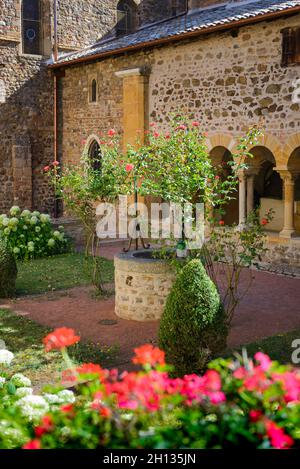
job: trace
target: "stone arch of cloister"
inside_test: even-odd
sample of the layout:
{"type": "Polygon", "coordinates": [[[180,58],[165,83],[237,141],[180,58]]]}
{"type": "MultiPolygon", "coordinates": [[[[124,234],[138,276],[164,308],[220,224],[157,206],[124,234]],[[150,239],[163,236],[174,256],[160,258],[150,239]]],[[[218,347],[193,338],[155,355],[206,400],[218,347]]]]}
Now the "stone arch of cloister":
{"type": "MultiPolygon", "coordinates": [[[[256,207],[260,205],[261,219],[270,209],[274,210],[274,219],[268,226],[268,230],[277,233],[283,238],[291,238],[300,233],[300,133],[289,136],[285,142],[281,142],[277,137],[269,133],[264,133],[249,151],[253,155],[253,159],[248,159],[248,168],[239,172],[239,188],[237,193],[238,201],[238,217],[240,226],[244,224],[248,214],[256,207]]],[[[239,140],[230,134],[214,134],[208,136],[207,141],[208,150],[217,164],[221,163],[226,152],[232,155],[238,154],[239,140]]]]}

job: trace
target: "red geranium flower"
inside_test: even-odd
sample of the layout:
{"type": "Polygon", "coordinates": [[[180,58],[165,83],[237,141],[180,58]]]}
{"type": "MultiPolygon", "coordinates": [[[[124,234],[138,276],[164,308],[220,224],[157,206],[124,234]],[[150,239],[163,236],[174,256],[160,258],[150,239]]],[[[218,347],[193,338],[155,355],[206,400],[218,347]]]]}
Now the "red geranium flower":
{"type": "Polygon", "coordinates": [[[60,410],[64,413],[68,414],[73,412],[74,408],[74,405],[72,404],[66,404],[68,405],[64,405],[60,407],[60,410]]]}
{"type": "Polygon", "coordinates": [[[261,419],[263,415],[262,411],[258,410],[250,410],[249,415],[250,420],[252,423],[256,423],[257,422],[261,419]]]}
{"type": "Polygon", "coordinates": [[[80,341],[80,337],[75,335],[74,329],[62,328],[58,328],[52,333],[51,333],[43,339],[43,344],[44,342],[46,352],[57,349],[59,350],[77,343],[80,341]]]}
{"type": "Polygon", "coordinates": [[[268,224],[268,220],[266,219],[262,219],[261,224],[262,225],[264,226],[268,224]]]}
{"type": "Polygon", "coordinates": [[[42,424],[35,428],[35,435],[40,438],[43,435],[52,431],[54,427],[53,426],[53,421],[51,417],[52,416],[44,416],[42,419],[41,423],[42,424]]]}
{"type": "Polygon", "coordinates": [[[200,125],[201,124],[197,121],[193,121],[195,122],[192,122],[192,126],[195,127],[199,127],[200,125]]]}
{"type": "Polygon", "coordinates": [[[116,131],[114,129],[110,129],[108,132],[108,136],[112,137],[112,136],[116,135],[116,131]]]}
{"type": "Polygon", "coordinates": [[[176,130],[186,130],[187,127],[184,125],[182,124],[178,126],[176,130]]]}
{"type": "Polygon", "coordinates": [[[278,426],[275,422],[271,421],[267,421],[266,424],[266,429],[268,438],[269,437],[272,447],[278,449],[287,449],[291,447],[294,443],[294,441],[289,435],[285,434],[283,429],[278,426]]]}
{"type": "Polygon", "coordinates": [[[83,375],[98,375],[100,379],[100,377],[104,377],[106,373],[105,374],[105,370],[102,369],[100,365],[98,365],[90,363],[91,364],[84,364],[77,368],[76,370],[78,374],[83,375]]]}
{"type": "Polygon", "coordinates": [[[160,137],[160,133],[155,131],[154,133],[153,131],[153,137],[156,138],[160,137]]]}
{"type": "Polygon", "coordinates": [[[165,363],[165,353],[158,348],[152,346],[152,345],[148,344],[135,349],[134,351],[136,356],[132,359],[134,364],[146,365],[148,364],[152,366],[159,365],[157,364],[164,365],[165,363]]]}
{"type": "Polygon", "coordinates": [[[40,440],[36,439],[34,439],[23,446],[23,449],[26,450],[40,450],[41,448],[41,444],[40,440]]]}
{"type": "Polygon", "coordinates": [[[150,125],[150,127],[155,127],[156,125],[156,123],[155,122],[151,122],[150,125]]]}
{"type": "Polygon", "coordinates": [[[224,226],[225,224],[226,223],[222,220],[220,220],[219,223],[220,226],[224,226]]]}

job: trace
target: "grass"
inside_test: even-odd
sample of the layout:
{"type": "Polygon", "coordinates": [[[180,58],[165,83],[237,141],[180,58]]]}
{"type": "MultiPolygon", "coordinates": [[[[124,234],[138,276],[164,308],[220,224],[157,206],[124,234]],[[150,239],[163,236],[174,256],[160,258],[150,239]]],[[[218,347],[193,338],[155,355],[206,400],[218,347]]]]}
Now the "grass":
{"type": "MultiPolygon", "coordinates": [[[[28,319],[17,315],[7,310],[0,309],[0,339],[5,342],[6,348],[15,354],[15,358],[12,367],[8,370],[12,373],[23,373],[31,379],[35,387],[39,388],[46,384],[55,384],[60,375],[61,370],[64,368],[64,363],[59,352],[53,352],[46,354],[42,344],[42,340],[51,330],[28,319]]],[[[94,344],[81,342],[70,348],[70,354],[75,363],[98,363],[108,367],[117,352],[117,348],[104,348],[99,344],[94,344]]]]}
{"type": "MultiPolygon", "coordinates": [[[[276,360],[284,364],[290,364],[292,359],[292,355],[295,350],[292,346],[293,341],[297,339],[300,340],[300,329],[298,329],[287,333],[279,334],[250,344],[243,347],[246,349],[249,356],[253,356],[257,351],[262,351],[270,356],[271,360],[276,360]]],[[[299,352],[297,356],[300,356],[299,352]]]]}
{"type": "MultiPolygon", "coordinates": [[[[92,260],[91,256],[87,258],[82,254],[73,253],[55,256],[50,258],[40,259],[18,263],[17,296],[39,294],[45,292],[68,289],[74,287],[87,285],[91,284],[92,260]]],[[[103,277],[104,284],[113,282],[114,272],[113,261],[101,258],[103,277]]]]}

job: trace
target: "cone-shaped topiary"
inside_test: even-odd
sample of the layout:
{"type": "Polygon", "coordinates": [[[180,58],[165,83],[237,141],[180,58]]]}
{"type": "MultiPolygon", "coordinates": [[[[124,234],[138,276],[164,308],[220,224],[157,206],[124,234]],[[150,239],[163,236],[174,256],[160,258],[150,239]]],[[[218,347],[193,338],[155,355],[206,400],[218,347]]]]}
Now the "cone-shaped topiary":
{"type": "Polygon", "coordinates": [[[17,268],[16,262],[14,257],[5,240],[0,237],[0,298],[10,298],[14,296],[16,288],[17,268]]]}
{"type": "Polygon", "coordinates": [[[219,335],[227,334],[227,329],[224,325],[224,314],[219,294],[215,285],[209,277],[200,260],[196,259],[188,263],[179,274],[168,297],[165,309],[161,320],[159,332],[159,345],[166,353],[167,362],[174,366],[176,375],[181,376],[203,370],[213,351],[212,343],[219,342],[219,335]]]}

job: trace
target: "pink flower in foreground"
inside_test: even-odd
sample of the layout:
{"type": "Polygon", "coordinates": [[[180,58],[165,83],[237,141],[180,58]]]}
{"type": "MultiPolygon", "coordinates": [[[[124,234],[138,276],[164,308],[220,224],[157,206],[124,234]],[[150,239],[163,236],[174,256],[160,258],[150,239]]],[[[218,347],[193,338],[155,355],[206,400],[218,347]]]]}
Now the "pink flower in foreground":
{"type": "Polygon", "coordinates": [[[130,164],[127,164],[125,168],[126,172],[128,172],[128,173],[132,171],[134,169],[134,165],[130,164]]]}
{"type": "Polygon", "coordinates": [[[160,365],[164,365],[165,363],[165,353],[158,348],[152,346],[152,345],[148,344],[135,349],[134,351],[136,356],[132,359],[134,364],[146,365],[148,364],[152,366],[160,365]]]}
{"type": "Polygon", "coordinates": [[[40,440],[37,439],[33,439],[35,440],[32,440],[23,446],[23,449],[26,450],[40,450],[41,448],[41,444],[40,440]]]}
{"type": "Polygon", "coordinates": [[[52,165],[56,167],[59,166],[59,162],[57,161],[55,161],[51,164],[54,164],[52,165]]]}
{"type": "Polygon", "coordinates": [[[155,131],[154,133],[153,131],[153,137],[155,138],[159,138],[160,137],[160,133],[155,131]]]}
{"type": "Polygon", "coordinates": [[[156,125],[156,123],[155,122],[151,122],[150,125],[150,127],[155,127],[156,125]]]}
{"type": "Polygon", "coordinates": [[[110,129],[108,132],[108,136],[110,136],[111,137],[116,135],[116,131],[114,129],[110,129]]]}
{"type": "Polygon", "coordinates": [[[43,172],[49,172],[50,170],[50,166],[45,166],[43,170],[45,171],[43,172]]]}
{"type": "Polygon", "coordinates": [[[266,428],[267,436],[269,437],[272,447],[276,449],[287,449],[293,446],[294,442],[294,441],[289,435],[285,434],[284,430],[281,428],[275,423],[271,421],[267,421],[266,424],[266,428]]]}
{"type": "Polygon", "coordinates": [[[43,339],[43,344],[44,342],[46,352],[57,349],[59,350],[77,343],[80,341],[80,337],[75,335],[74,329],[62,328],[58,328],[52,333],[51,333],[43,339]]]}
{"type": "Polygon", "coordinates": [[[259,368],[263,371],[268,371],[270,368],[272,364],[272,363],[271,359],[265,354],[261,352],[257,352],[254,357],[257,362],[259,362],[259,368]]]}
{"type": "Polygon", "coordinates": [[[195,122],[192,122],[192,126],[195,127],[199,127],[200,125],[201,124],[197,121],[193,121],[195,122]]]}

